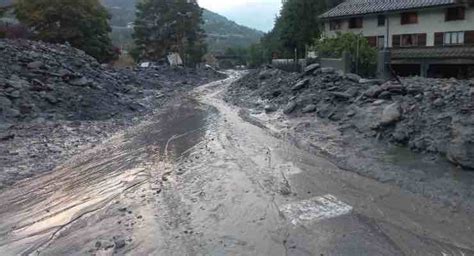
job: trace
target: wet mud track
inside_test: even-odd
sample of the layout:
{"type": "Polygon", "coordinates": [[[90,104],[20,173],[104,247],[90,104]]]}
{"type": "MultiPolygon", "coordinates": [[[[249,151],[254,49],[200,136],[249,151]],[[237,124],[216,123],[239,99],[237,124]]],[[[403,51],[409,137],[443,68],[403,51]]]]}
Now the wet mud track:
{"type": "Polygon", "coordinates": [[[239,73],[231,72],[229,79],[200,87],[191,93],[177,98],[153,118],[68,161],[53,172],[37,178],[21,182],[0,194],[0,255],[474,255],[474,217],[436,205],[427,199],[404,192],[396,187],[374,181],[340,169],[324,158],[300,150],[283,138],[276,138],[264,129],[244,121],[239,114],[239,109],[225,104],[219,95],[230,82],[239,77],[239,73]]]}

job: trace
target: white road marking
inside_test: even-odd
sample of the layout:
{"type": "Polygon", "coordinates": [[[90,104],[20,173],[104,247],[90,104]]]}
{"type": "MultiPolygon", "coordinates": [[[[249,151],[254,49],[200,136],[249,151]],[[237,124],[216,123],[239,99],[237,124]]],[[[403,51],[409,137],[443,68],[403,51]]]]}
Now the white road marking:
{"type": "Polygon", "coordinates": [[[332,218],[344,215],[349,213],[353,210],[352,206],[338,200],[335,196],[331,195],[324,195],[326,196],[317,197],[285,205],[280,208],[280,210],[291,223],[295,225],[306,223],[310,223],[332,218]]]}

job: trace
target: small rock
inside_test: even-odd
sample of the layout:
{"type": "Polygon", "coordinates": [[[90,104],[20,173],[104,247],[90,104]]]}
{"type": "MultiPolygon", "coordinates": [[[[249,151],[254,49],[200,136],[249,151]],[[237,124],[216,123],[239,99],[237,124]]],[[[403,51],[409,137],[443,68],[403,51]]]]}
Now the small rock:
{"type": "Polygon", "coordinates": [[[271,113],[277,111],[278,107],[276,105],[272,104],[268,104],[266,105],[265,105],[264,109],[266,113],[271,113]]]}
{"type": "Polygon", "coordinates": [[[320,69],[321,71],[321,73],[326,74],[330,74],[335,73],[335,69],[331,67],[324,67],[320,69]]]}
{"type": "Polygon", "coordinates": [[[316,64],[312,64],[306,67],[304,71],[304,74],[307,75],[311,74],[312,73],[316,70],[320,68],[320,64],[318,63],[314,63],[316,64]]]}
{"type": "Polygon", "coordinates": [[[364,92],[364,96],[365,95],[371,98],[376,98],[383,90],[380,86],[376,85],[374,85],[372,86],[364,92]]]}
{"type": "Polygon", "coordinates": [[[44,97],[46,101],[54,105],[58,103],[59,101],[55,96],[51,95],[47,95],[44,97]]]}
{"type": "Polygon", "coordinates": [[[296,102],[292,101],[291,102],[290,101],[284,109],[283,112],[285,114],[290,114],[295,110],[297,105],[296,102]]]}
{"type": "Polygon", "coordinates": [[[376,100],[376,101],[372,103],[372,105],[377,106],[383,105],[382,104],[386,101],[382,99],[379,100],[376,100]]]}
{"type": "Polygon", "coordinates": [[[297,91],[302,89],[303,88],[309,83],[309,79],[304,79],[298,82],[291,88],[293,91],[297,91]]]}
{"type": "Polygon", "coordinates": [[[27,67],[30,69],[38,69],[42,67],[43,65],[44,64],[40,61],[34,61],[29,63],[28,62],[27,67]]]}
{"type": "Polygon", "coordinates": [[[15,134],[11,133],[0,133],[0,141],[5,141],[10,140],[15,138],[15,134]]]}
{"type": "Polygon", "coordinates": [[[346,74],[345,76],[347,79],[356,83],[359,83],[362,78],[359,75],[351,73],[346,74]]]}
{"type": "Polygon", "coordinates": [[[91,84],[91,83],[86,77],[82,77],[80,78],[71,80],[70,82],[69,80],[69,84],[73,85],[74,86],[86,86],[91,84]]]}
{"type": "Polygon", "coordinates": [[[15,118],[20,116],[21,114],[19,110],[12,108],[8,108],[4,109],[5,116],[10,117],[11,117],[15,118]]]}
{"type": "Polygon", "coordinates": [[[331,92],[330,94],[334,96],[336,97],[334,98],[338,98],[344,100],[350,100],[348,99],[352,98],[352,96],[346,93],[338,92],[331,92]]]}
{"type": "Polygon", "coordinates": [[[115,241],[115,249],[120,249],[126,246],[126,241],[123,239],[119,239],[115,241]]]}
{"type": "Polygon", "coordinates": [[[305,113],[311,113],[316,111],[317,110],[317,106],[313,104],[311,104],[309,105],[304,108],[303,108],[302,112],[305,113]]]}
{"type": "Polygon", "coordinates": [[[443,100],[441,98],[437,98],[433,103],[434,106],[439,107],[443,106],[444,104],[443,100]]]}
{"type": "Polygon", "coordinates": [[[11,107],[12,103],[7,97],[1,96],[0,97],[0,109],[8,108],[11,107]]]}
{"type": "Polygon", "coordinates": [[[15,90],[10,92],[6,95],[9,97],[13,99],[21,98],[20,97],[20,92],[19,90],[15,90]]]}

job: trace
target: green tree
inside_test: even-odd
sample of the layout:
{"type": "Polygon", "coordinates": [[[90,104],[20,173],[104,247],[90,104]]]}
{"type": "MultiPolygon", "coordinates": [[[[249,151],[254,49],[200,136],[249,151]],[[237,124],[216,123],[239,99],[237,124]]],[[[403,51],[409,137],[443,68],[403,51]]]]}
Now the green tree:
{"type": "Polygon", "coordinates": [[[248,64],[250,68],[256,68],[264,64],[269,62],[268,55],[268,51],[266,51],[262,44],[253,44],[248,50],[248,64]]]}
{"type": "Polygon", "coordinates": [[[54,43],[63,43],[68,42],[73,46],[83,50],[90,55],[102,62],[111,60],[115,54],[109,35],[110,29],[109,22],[110,16],[104,7],[96,0],[18,0],[16,6],[15,12],[18,20],[30,28],[34,32],[36,39],[54,43]]]}
{"type": "Polygon", "coordinates": [[[345,50],[350,53],[353,59],[354,64],[358,66],[359,74],[365,76],[371,76],[375,75],[377,50],[370,46],[366,38],[361,35],[352,33],[338,33],[336,37],[324,38],[316,40],[313,46],[320,56],[340,58],[345,50]]]}
{"type": "Polygon", "coordinates": [[[137,4],[137,17],[135,23],[135,27],[134,36],[136,47],[134,54],[137,59],[142,59],[157,60],[163,58],[170,52],[179,52],[186,65],[194,65],[200,62],[207,50],[204,33],[201,27],[203,23],[202,14],[202,10],[195,1],[181,0],[143,0],[137,4]]]}
{"type": "Polygon", "coordinates": [[[276,20],[275,25],[272,31],[265,35],[261,42],[264,48],[268,51],[267,55],[280,58],[294,58],[294,49],[297,49],[300,57],[304,55],[307,45],[311,45],[314,39],[320,36],[321,24],[319,16],[332,7],[342,2],[342,0],[288,0],[284,4],[280,13],[276,20]]]}

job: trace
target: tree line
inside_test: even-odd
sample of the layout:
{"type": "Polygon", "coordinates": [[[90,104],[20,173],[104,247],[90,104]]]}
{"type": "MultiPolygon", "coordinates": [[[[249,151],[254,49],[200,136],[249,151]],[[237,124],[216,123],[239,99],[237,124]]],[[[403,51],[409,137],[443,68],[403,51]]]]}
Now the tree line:
{"type": "Polygon", "coordinates": [[[273,58],[294,58],[295,52],[299,57],[303,57],[308,47],[314,44],[315,39],[320,37],[322,30],[322,24],[319,16],[331,8],[341,3],[344,0],[286,0],[283,5],[279,15],[276,19],[274,28],[263,37],[259,43],[247,49],[245,53],[246,59],[251,66],[257,66],[263,63],[268,62],[273,58]]]}
{"type": "MultiPolygon", "coordinates": [[[[110,37],[111,28],[110,23],[111,16],[98,0],[16,0],[14,7],[14,14],[21,24],[27,27],[31,34],[31,39],[54,43],[68,43],[94,57],[101,62],[109,62],[118,56],[120,50],[113,46],[110,37]]],[[[194,0],[140,0],[137,5],[137,16],[135,24],[134,40],[136,47],[132,52],[136,60],[148,60],[153,61],[165,58],[169,52],[179,52],[186,64],[190,66],[200,62],[207,49],[204,40],[204,34],[201,28],[202,21],[202,10],[194,0]]]]}

